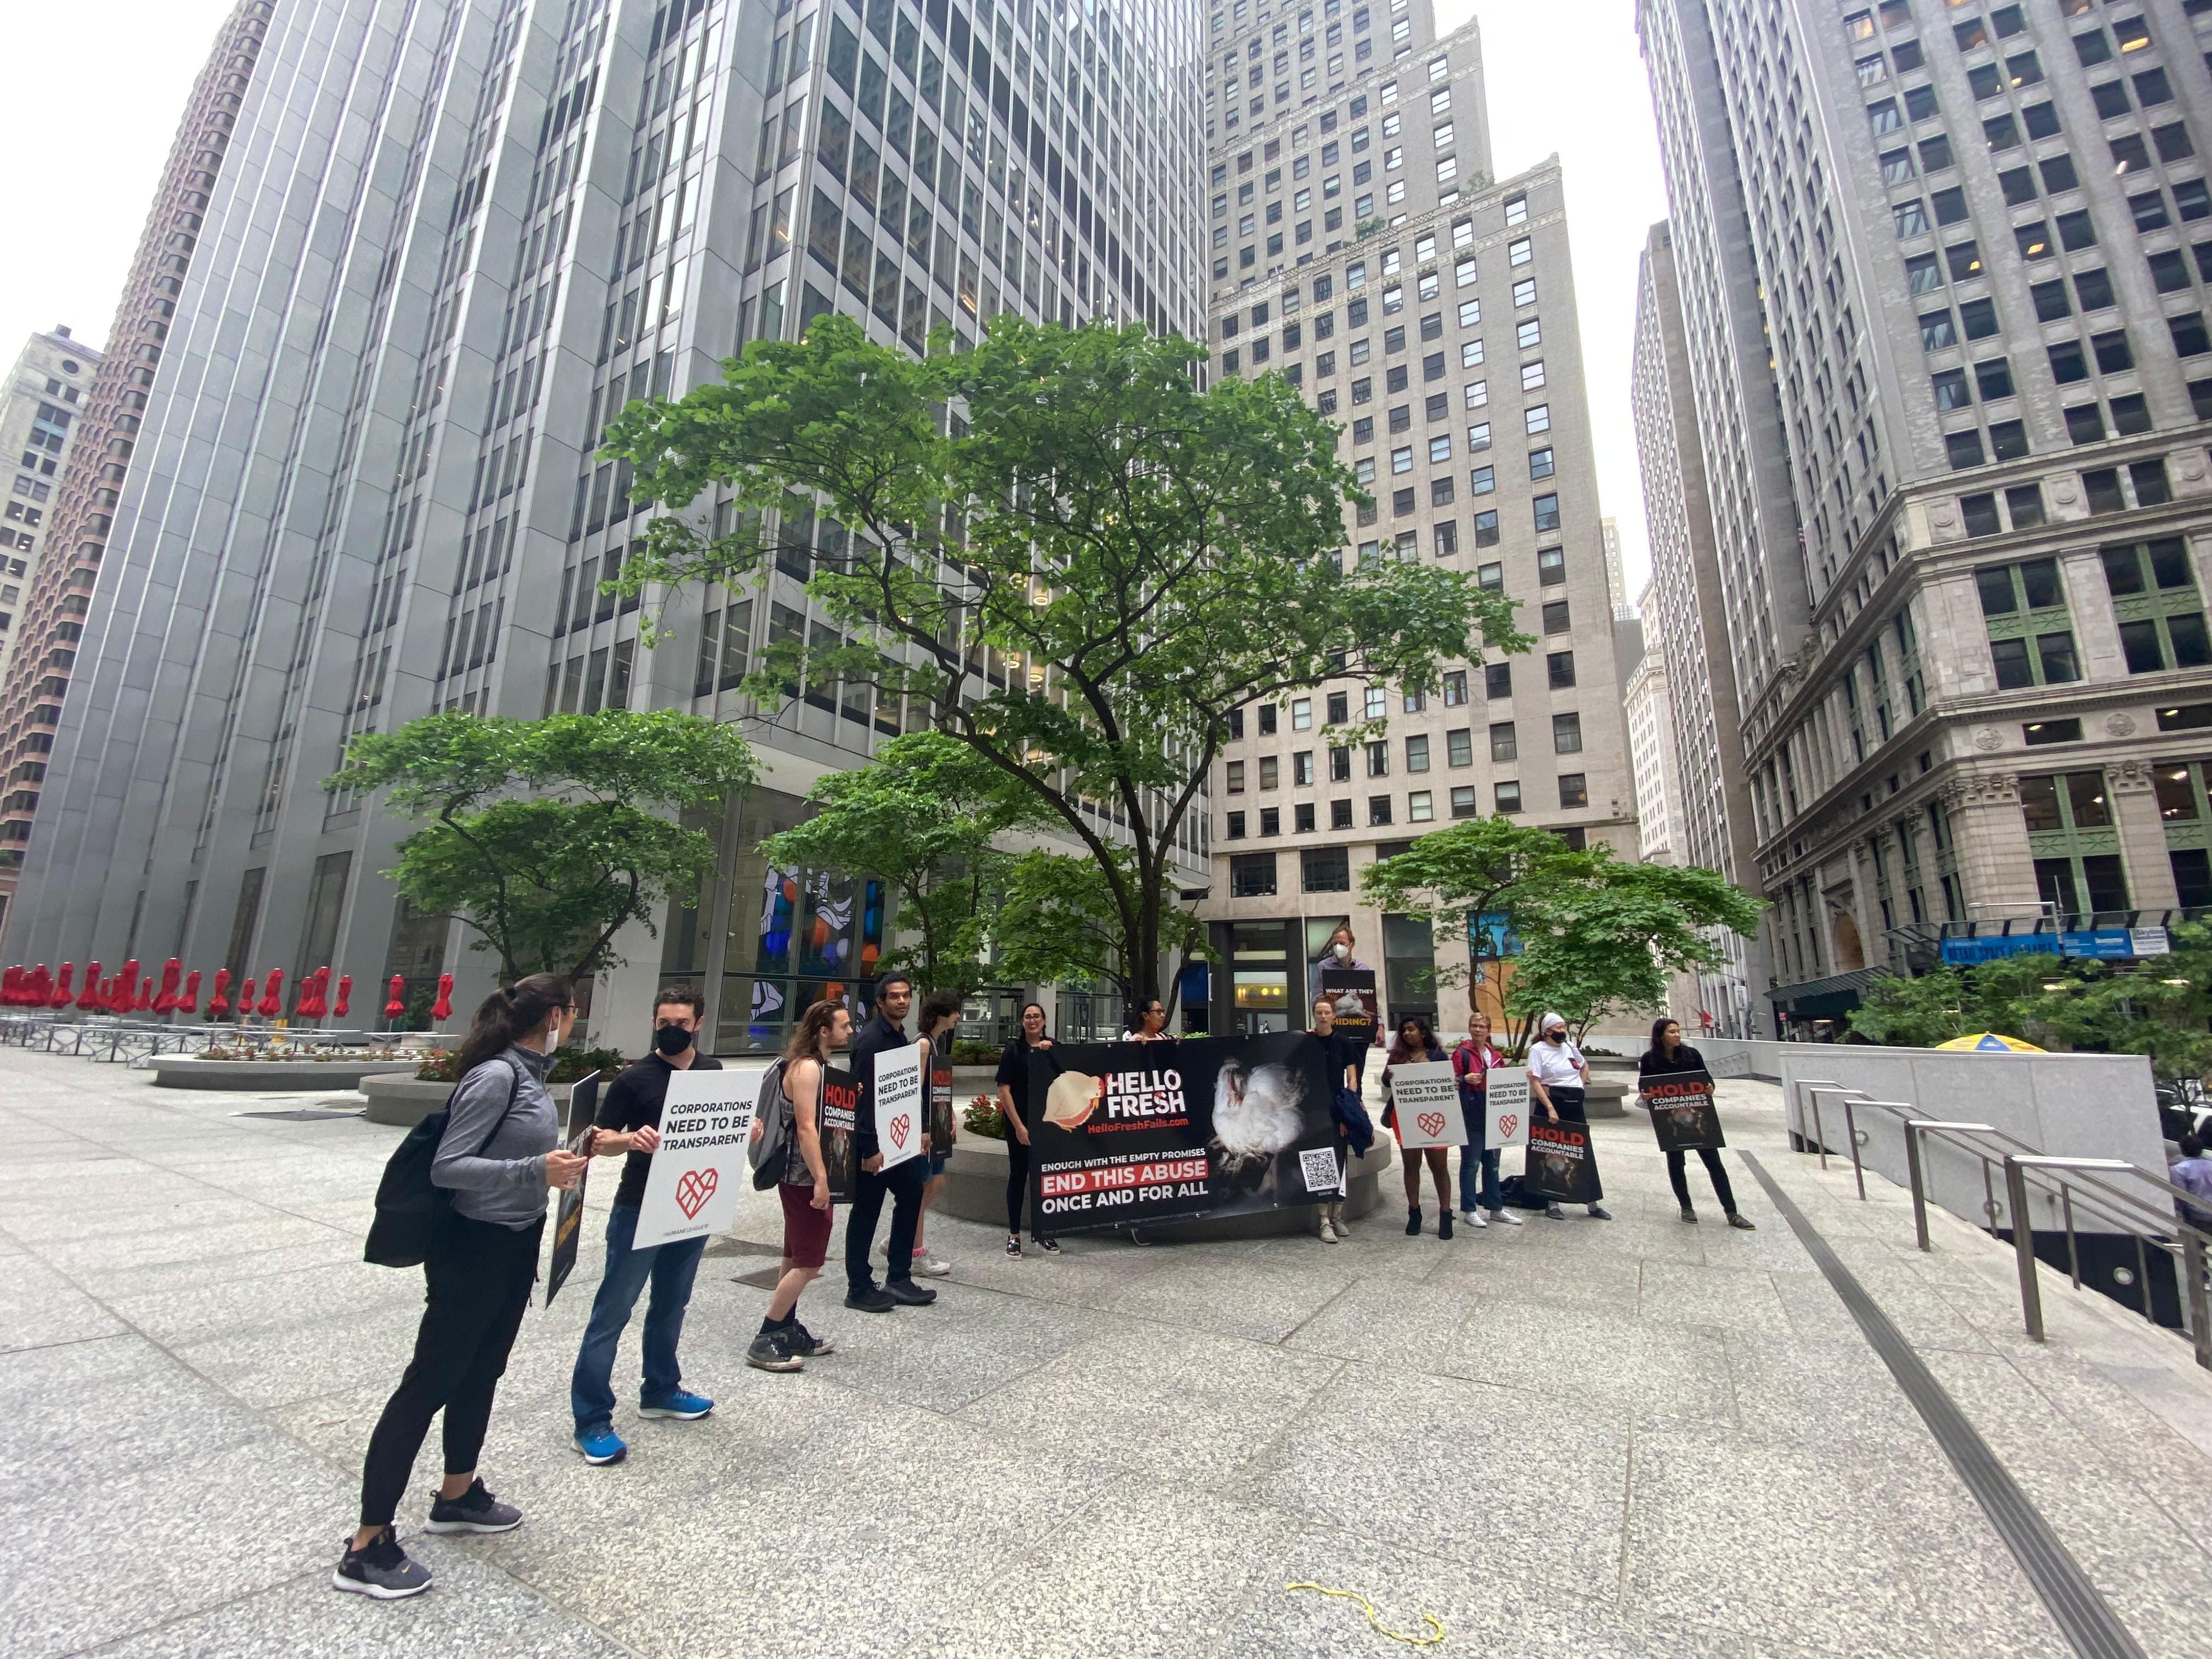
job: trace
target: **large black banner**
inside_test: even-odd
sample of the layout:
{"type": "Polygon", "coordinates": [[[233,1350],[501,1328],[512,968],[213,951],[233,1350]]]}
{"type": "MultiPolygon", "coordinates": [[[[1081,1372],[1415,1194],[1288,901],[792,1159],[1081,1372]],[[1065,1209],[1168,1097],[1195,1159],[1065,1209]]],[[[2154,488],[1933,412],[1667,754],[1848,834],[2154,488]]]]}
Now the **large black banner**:
{"type": "MultiPolygon", "coordinates": [[[[549,1305],[573,1272],[578,1256],[588,1170],[588,1164],[574,1188],[561,1192],[556,1208],[553,1243],[546,1275],[545,1307],[549,1305]]],[[[566,1151],[586,1154],[596,1131],[593,1125],[600,1085],[599,1076],[595,1073],[573,1085],[565,1139],[566,1151]]]]}
{"type": "Polygon", "coordinates": [[[1590,1203],[1597,1200],[1601,1194],[1589,1125],[1583,1121],[1563,1118],[1555,1123],[1533,1117],[1529,1124],[1523,1178],[1524,1189],[1559,1202],[1590,1203]]]}
{"type": "Polygon", "coordinates": [[[1714,1079],[1704,1069],[1667,1073],[1644,1079],[1638,1085],[1646,1100],[1658,1145],[1662,1152],[1687,1152],[1706,1148],[1718,1149],[1725,1145],[1716,1103],[1714,1079]]]}
{"type": "Polygon", "coordinates": [[[1320,1044],[1304,1033],[1278,1033],[1245,1038],[1201,1037],[1146,1043],[1059,1044],[1031,1054],[1032,1200],[1041,1231],[1048,1234],[1249,1213],[1334,1200],[1340,1188],[1330,1078],[1320,1044]]]}

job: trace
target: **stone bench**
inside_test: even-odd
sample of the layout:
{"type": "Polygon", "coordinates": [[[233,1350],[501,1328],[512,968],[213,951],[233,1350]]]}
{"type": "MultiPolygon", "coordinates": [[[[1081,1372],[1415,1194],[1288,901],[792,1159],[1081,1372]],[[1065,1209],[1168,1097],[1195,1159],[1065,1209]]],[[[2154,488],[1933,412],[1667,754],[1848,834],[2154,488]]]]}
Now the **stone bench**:
{"type": "Polygon", "coordinates": [[[365,1079],[393,1073],[411,1074],[422,1063],[418,1056],[382,1061],[357,1056],[337,1056],[328,1060],[204,1060],[186,1055],[164,1055],[155,1058],[150,1064],[155,1086],[215,1091],[286,1092],[352,1090],[361,1087],[365,1079]]]}

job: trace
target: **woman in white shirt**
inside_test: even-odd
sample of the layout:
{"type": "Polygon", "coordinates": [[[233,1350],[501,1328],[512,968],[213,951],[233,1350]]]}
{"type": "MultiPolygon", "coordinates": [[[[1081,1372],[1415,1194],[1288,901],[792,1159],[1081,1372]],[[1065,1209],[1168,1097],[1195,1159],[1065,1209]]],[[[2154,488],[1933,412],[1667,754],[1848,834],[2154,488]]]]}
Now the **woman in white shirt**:
{"type": "MultiPolygon", "coordinates": [[[[1530,1046],[1527,1064],[1533,1095],[1553,1124],[1565,1120],[1588,1125],[1585,1112],[1588,1063],[1577,1045],[1568,1039],[1565,1018],[1554,1012],[1546,1012],[1538,1021],[1538,1037],[1530,1046]]],[[[1601,1192],[1594,1163],[1590,1165],[1588,1214],[1597,1220],[1612,1218],[1599,1201],[1601,1192]]],[[[1565,1219],[1564,1211],[1557,1201],[1549,1203],[1546,1214],[1553,1220],[1565,1219]]]]}

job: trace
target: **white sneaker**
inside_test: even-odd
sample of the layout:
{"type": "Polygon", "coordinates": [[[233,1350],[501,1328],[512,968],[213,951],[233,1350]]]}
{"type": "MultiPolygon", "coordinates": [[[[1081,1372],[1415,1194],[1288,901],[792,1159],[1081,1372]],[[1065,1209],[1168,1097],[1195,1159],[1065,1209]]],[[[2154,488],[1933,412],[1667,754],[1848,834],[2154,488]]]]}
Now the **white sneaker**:
{"type": "Polygon", "coordinates": [[[934,1277],[948,1276],[951,1270],[949,1262],[929,1255],[924,1251],[916,1251],[912,1259],[912,1273],[934,1277]]]}
{"type": "Polygon", "coordinates": [[[1509,1208],[1503,1208],[1492,1212],[1492,1219],[1504,1224],[1516,1226],[1523,1224],[1523,1218],[1509,1208]]]}
{"type": "Polygon", "coordinates": [[[1324,1218],[1317,1224],[1317,1237],[1322,1243],[1333,1244],[1339,1242],[1337,1233],[1328,1218],[1324,1218]]]}
{"type": "Polygon", "coordinates": [[[1476,1228],[1484,1228],[1488,1224],[1482,1211],[1478,1209],[1463,1212],[1463,1218],[1468,1224],[1476,1228]]]}

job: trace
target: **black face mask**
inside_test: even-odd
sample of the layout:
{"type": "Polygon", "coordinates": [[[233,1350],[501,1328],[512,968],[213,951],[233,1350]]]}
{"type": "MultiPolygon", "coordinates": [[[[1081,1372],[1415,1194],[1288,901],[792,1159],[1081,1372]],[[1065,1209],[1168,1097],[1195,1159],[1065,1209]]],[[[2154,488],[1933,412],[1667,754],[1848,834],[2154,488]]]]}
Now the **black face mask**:
{"type": "Polygon", "coordinates": [[[693,1033],[674,1025],[663,1025],[655,1030],[653,1039],[655,1050],[664,1056],[672,1058],[690,1047],[693,1042],[693,1033]]]}

